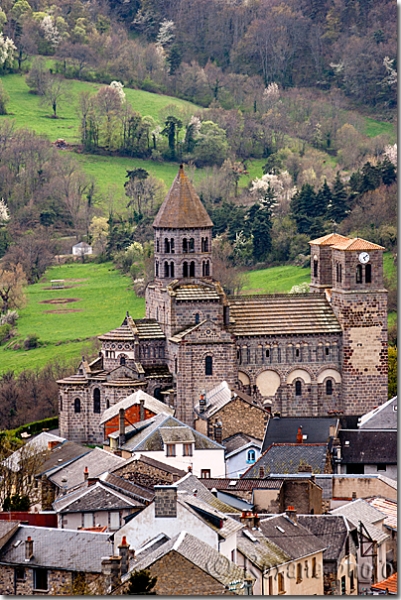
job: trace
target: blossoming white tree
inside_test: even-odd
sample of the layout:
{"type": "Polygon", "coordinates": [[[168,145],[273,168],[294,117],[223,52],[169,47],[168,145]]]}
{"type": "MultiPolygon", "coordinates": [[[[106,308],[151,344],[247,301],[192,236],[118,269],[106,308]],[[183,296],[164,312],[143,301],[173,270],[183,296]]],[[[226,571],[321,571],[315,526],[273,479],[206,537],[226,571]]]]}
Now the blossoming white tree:
{"type": "Polygon", "coordinates": [[[11,67],[14,59],[14,53],[17,49],[17,48],[12,39],[8,37],[4,37],[2,33],[0,33],[0,68],[11,67]]]}

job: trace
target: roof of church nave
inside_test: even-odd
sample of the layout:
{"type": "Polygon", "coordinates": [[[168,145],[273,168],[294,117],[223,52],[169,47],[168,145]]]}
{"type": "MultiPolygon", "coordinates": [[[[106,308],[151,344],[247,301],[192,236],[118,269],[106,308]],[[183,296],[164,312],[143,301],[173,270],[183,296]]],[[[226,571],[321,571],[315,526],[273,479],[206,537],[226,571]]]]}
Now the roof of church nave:
{"type": "Polygon", "coordinates": [[[177,229],[197,228],[212,227],[213,224],[207,212],[195,190],[184,171],[183,165],[180,165],[179,171],[173,182],[171,187],[165,199],[158,212],[153,224],[154,228],[170,228],[177,229]]]}
{"type": "Polygon", "coordinates": [[[99,341],[131,341],[137,337],[139,340],[152,339],[165,339],[165,336],[158,323],[155,319],[141,319],[135,320],[127,314],[121,326],[98,337],[99,341]]]}
{"type": "Polygon", "coordinates": [[[236,336],[253,336],[270,335],[268,336],[341,333],[341,327],[325,296],[317,294],[284,294],[280,295],[230,296],[228,300],[230,308],[230,322],[229,331],[236,336]]]}

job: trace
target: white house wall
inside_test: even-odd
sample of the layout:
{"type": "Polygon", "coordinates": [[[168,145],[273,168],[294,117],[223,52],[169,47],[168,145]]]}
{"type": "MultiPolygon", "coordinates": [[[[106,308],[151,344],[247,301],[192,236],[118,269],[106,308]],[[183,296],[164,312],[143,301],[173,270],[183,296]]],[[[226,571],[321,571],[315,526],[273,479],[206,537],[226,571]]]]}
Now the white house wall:
{"type": "Polygon", "coordinates": [[[193,456],[183,456],[183,444],[176,444],[176,457],[166,456],[165,450],[161,451],[140,451],[141,455],[146,456],[187,472],[188,467],[192,467],[192,471],[195,476],[200,477],[202,469],[209,469],[212,477],[225,477],[224,448],[218,449],[201,449],[193,451],[193,456]]]}

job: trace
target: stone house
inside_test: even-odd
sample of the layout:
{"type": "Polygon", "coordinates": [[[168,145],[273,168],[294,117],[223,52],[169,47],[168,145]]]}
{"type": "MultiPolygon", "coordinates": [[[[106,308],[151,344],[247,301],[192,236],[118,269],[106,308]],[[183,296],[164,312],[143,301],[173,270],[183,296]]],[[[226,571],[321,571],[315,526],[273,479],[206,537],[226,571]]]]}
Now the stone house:
{"type": "Polygon", "coordinates": [[[196,431],[179,420],[164,413],[160,413],[154,417],[138,423],[125,429],[124,436],[125,440],[122,444],[122,434],[118,432],[113,433],[108,436],[109,444],[103,446],[111,452],[119,452],[123,458],[129,458],[136,453],[153,458],[161,462],[165,462],[179,469],[191,469],[194,474],[199,477],[221,476],[225,474],[224,455],[224,446],[196,431]]]}
{"type": "Polygon", "coordinates": [[[211,390],[222,382],[257,399],[273,414],[278,412],[283,416],[324,416],[333,412],[360,415],[387,400],[387,294],[383,282],[383,247],[359,238],[352,239],[333,233],[310,242],[312,262],[311,294],[227,296],[219,282],[213,278],[212,243],[212,222],[181,165],[181,167],[153,223],[155,248],[153,281],[146,288],[146,319],[134,319],[128,315],[119,328],[100,337],[102,345],[99,357],[90,364],[83,360],[77,374],[59,381],[60,434],[74,441],[101,442],[100,416],[103,411],[139,388],[159,399],[168,396],[178,419],[193,427],[195,417],[194,408],[202,394],[211,390]]]}
{"type": "Polygon", "coordinates": [[[0,593],[6,595],[71,595],[78,576],[95,593],[101,595],[104,591],[104,578],[102,572],[102,562],[104,558],[113,554],[113,549],[110,543],[108,534],[79,531],[75,531],[24,525],[19,525],[0,551],[0,593]]]}
{"type": "Polygon", "coordinates": [[[358,544],[357,529],[344,516],[324,515],[298,515],[298,522],[306,528],[321,541],[325,549],[323,553],[323,563],[324,593],[331,595],[358,595],[358,587],[357,548],[358,544]]]}
{"type": "Polygon", "coordinates": [[[126,460],[124,464],[113,469],[111,473],[147,489],[153,490],[154,485],[166,485],[174,483],[186,475],[186,471],[177,468],[164,462],[159,461],[149,456],[145,456],[141,454],[136,454],[131,458],[126,460]]]}
{"type": "Polygon", "coordinates": [[[245,595],[246,583],[252,589],[253,579],[247,577],[243,570],[215,549],[193,534],[184,530],[169,538],[165,535],[161,540],[159,536],[148,543],[144,548],[137,551],[135,561],[130,562],[130,571],[121,578],[123,583],[116,593],[124,594],[132,572],[146,569],[158,579],[153,591],[158,595],[166,596],[199,595],[245,595]]]}

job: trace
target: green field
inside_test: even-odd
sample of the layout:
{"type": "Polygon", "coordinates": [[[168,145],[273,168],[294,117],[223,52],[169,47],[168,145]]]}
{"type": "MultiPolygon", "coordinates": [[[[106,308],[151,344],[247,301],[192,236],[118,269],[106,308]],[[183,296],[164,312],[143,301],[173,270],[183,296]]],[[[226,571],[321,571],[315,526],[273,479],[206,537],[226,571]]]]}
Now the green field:
{"type": "Polygon", "coordinates": [[[392,123],[385,122],[376,120],[372,118],[366,117],[365,120],[365,135],[369,137],[375,137],[379,135],[386,134],[390,137],[391,142],[394,143],[397,138],[397,134],[396,129],[392,123]]]}
{"type": "Polygon", "coordinates": [[[128,309],[133,318],[140,318],[144,316],[144,299],[136,297],[132,289],[131,280],[114,269],[111,263],[72,264],[50,268],[39,283],[27,287],[27,305],[20,312],[18,323],[18,336],[22,341],[27,335],[35,333],[39,336],[41,347],[27,351],[23,350],[9,350],[4,346],[0,348],[0,371],[4,372],[11,368],[19,371],[28,368],[39,368],[54,359],[66,360],[79,357],[83,350],[88,349],[91,344],[90,339],[120,325],[128,309]],[[65,289],[51,290],[51,279],[65,279],[65,289]],[[64,302],[70,298],[74,301],[64,302]],[[44,302],[52,299],[52,303],[44,302]]]}
{"type": "Polygon", "coordinates": [[[274,293],[286,293],[290,291],[293,286],[310,281],[310,268],[305,268],[287,265],[252,271],[246,274],[246,284],[243,289],[243,293],[249,294],[274,293]]]}

